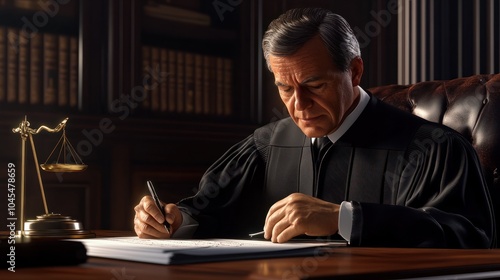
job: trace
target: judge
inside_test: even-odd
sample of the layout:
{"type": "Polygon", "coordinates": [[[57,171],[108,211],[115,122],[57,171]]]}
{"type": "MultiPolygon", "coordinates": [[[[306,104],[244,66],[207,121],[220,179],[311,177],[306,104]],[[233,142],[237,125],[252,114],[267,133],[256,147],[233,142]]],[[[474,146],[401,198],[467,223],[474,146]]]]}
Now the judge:
{"type": "Polygon", "coordinates": [[[219,237],[234,238],[247,237],[249,233],[264,230],[264,237],[274,242],[285,242],[300,235],[325,237],[338,234],[354,246],[488,248],[494,246],[495,226],[488,192],[478,159],[471,145],[460,135],[447,127],[429,122],[385,104],[359,86],[364,71],[358,42],[347,22],[340,16],[322,8],[289,10],[271,23],[263,38],[263,51],[269,70],[273,73],[278,92],[291,117],[264,126],[231,148],[207,170],[201,180],[198,193],[177,203],[164,204],[166,219],[147,195],[135,208],[134,228],[140,238],[192,237],[197,238],[219,237]],[[165,220],[172,226],[170,232],[162,225],[165,220]]]}

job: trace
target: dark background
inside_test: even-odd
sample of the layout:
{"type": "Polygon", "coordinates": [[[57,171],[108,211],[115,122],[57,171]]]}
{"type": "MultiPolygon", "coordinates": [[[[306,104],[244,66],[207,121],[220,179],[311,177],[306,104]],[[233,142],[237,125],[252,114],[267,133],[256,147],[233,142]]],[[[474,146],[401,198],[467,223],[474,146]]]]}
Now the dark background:
{"type": "MultiPolygon", "coordinates": [[[[0,24],[4,29],[4,48],[0,50],[0,77],[4,76],[4,84],[0,84],[0,174],[1,198],[0,220],[7,218],[7,163],[16,163],[17,213],[20,214],[21,146],[21,135],[10,132],[27,116],[33,129],[43,124],[53,127],[68,116],[67,136],[89,166],[85,172],[57,174],[42,172],[50,211],[70,215],[82,221],[88,229],[133,229],[133,207],[147,191],[145,181],[149,179],[154,181],[163,200],[171,202],[195,193],[201,175],[226,149],[248,135],[258,126],[285,117],[287,113],[276,92],[272,76],[265,66],[260,47],[261,37],[269,22],[286,10],[295,7],[317,6],[329,8],[347,19],[360,41],[365,68],[362,84],[364,88],[398,83],[398,13],[393,13],[392,7],[397,1],[382,0],[370,1],[360,0],[338,1],[314,0],[303,1],[295,0],[258,1],[242,0],[188,1],[72,0],[65,4],[47,0],[51,5],[43,7],[37,1],[21,0],[0,0],[0,24]],[[150,109],[153,100],[135,102],[133,110],[131,103],[118,103],[131,111],[117,111],[114,102],[132,94],[135,87],[143,86],[145,47],[156,47],[229,59],[232,63],[230,85],[230,110],[225,114],[160,111],[150,109]],[[27,23],[44,23],[36,27],[36,33],[73,37],[78,43],[78,82],[75,88],[76,104],[65,106],[22,101],[18,94],[10,102],[6,96],[13,90],[21,91],[21,82],[14,89],[6,86],[13,76],[7,76],[9,28],[22,30],[27,23]],[[152,17],[143,12],[143,6],[155,3],[174,5],[210,16],[210,26],[197,25],[152,17]]],[[[465,22],[462,33],[472,33],[475,17],[471,15],[472,1],[464,1],[463,9],[458,11],[453,0],[435,2],[435,32],[424,36],[433,36],[435,64],[434,79],[449,79],[473,74],[472,60],[466,54],[475,50],[471,40],[463,40],[464,61],[462,72],[457,70],[454,24],[461,17],[465,22]]],[[[43,209],[31,149],[27,142],[26,169],[26,218],[31,219],[43,213],[43,209]]],[[[44,132],[34,136],[39,159],[43,163],[60,136],[44,132]]],[[[492,20],[497,27],[500,7],[496,4],[492,20]]],[[[479,12],[481,25],[488,17],[479,12]]],[[[498,72],[499,56],[495,50],[496,68],[498,72]]],[[[484,13],[487,1],[480,1],[484,13]]],[[[486,74],[489,70],[481,67],[478,71],[486,74]]],[[[22,76],[20,71],[15,78],[21,81],[22,76]]],[[[490,34],[480,33],[478,39],[490,34]]],[[[496,34],[495,47],[500,36],[496,34]]]]}

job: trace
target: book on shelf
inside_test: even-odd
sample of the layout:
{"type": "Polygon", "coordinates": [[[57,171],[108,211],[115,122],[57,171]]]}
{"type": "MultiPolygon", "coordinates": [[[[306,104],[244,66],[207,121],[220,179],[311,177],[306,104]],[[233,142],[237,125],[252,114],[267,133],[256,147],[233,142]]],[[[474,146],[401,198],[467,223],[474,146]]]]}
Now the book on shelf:
{"type": "Polygon", "coordinates": [[[220,84],[219,79],[220,81],[220,74],[223,72],[219,71],[217,62],[219,61],[218,57],[211,57],[210,60],[210,66],[209,64],[210,74],[209,86],[210,90],[209,95],[210,110],[211,114],[216,115],[218,115],[218,104],[222,103],[217,101],[220,96],[221,97],[219,89],[220,84]]]}
{"type": "Polygon", "coordinates": [[[313,256],[319,254],[324,254],[323,249],[337,247],[342,247],[346,245],[346,241],[300,241],[296,242],[292,241],[285,243],[276,243],[266,240],[220,239],[140,239],[137,237],[112,237],[110,238],[99,238],[72,240],[75,242],[81,242],[86,246],[88,256],[167,265],[210,262],[251,259],[283,257],[306,256],[313,256]]]}
{"type": "Polygon", "coordinates": [[[78,105],[79,83],[79,75],[78,70],[79,72],[78,59],[79,53],[78,38],[74,36],[70,36],[69,63],[69,106],[72,108],[76,108],[78,105]]]}
{"type": "Polygon", "coordinates": [[[233,92],[233,62],[229,58],[186,51],[153,46],[143,45],[142,52],[144,69],[157,68],[156,72],[162,72],[162,78],[157,87],[152,86],[148,92],[151,97],[151,103],[145,109],[155,112],[162,112],[201,115],[230,116],[233,112],[232,96],[233,92]]]}
{"type": "Polygon", "coordinates": [[[203,112],[203,55],[199,54],[195,54],[194,71],[194,113],[197,114],[202,114],[203,112]]]}
{"type": "Polygon", "coordinates": [[[205,55],[203,58],[203,113],[205,114],[209,114],[213,113],[213,110],[211,110],[212,106],[211,105],[211,97],[213,89],[211,85],[212,85],[211,81],[213,81],[213,79],[215,72],[212,68],[213,64],[213,58],[209,56],[205,55]]]}
{"type": "Polygon", "coordinates": [[[69,93],[69,43],[69,37],[65,36],[59,36],[59,50],[58,54],[59,56],[58,63],[59,61],[58,68],[58,92],[57,97],[59,106],[63,107],[68,105],[69,93]]]}
{"type": "Polygon", "coordinates": [[[176,80],[177,76],[176,69],[177,60],[176,59],[176,52],[173,50],[169,49],[168,51],[167,49],[168,55],[168,60],[167,62],[168,66],[168,70],[166,70],[168,73],[167,81],[168,81],[167,91],[166,96],[167,94],[168,104],[168,112],[175,112],[176,110],[176,87],[177,89],[176,80]]]}
{"type": "Polygon", "coordinates": [[[176,112],[179,113],[183,113],[184,111],[184,107],[185,83],[185,73],[184,71],[185,67],[184,60],[185,56],[185,52],[180,51],[176,51],[176,60],[177,86],[176,101],[177,99],[176,112]]]}
{"type": "MultiPolygon", "coordinates": [[[[154,111],[159,111],[160,107],[160,85],[158,79],[158,77],[153,76],[152,79],[153,79],[150,86],[151,102],[151,109],[154,111]]],[[[160,65],[160,49],[157,47],[152,47],[151,50],[151,61],[150,66],[154,73],[160,73],[159,69],[160,65]]]]}
{"type": "Polygon", "coordinates": [[[58,55],[57,57],[58,52],[57,43],[58,45],[57,34],[44,33],[43,48],[43,54],[44,58],[43,67],[43,105],[56,105],[57,103],[58,76],[58,63],[57,65],[58,55]]]}
{"type": "Polygon", "coordinates": [[[232,114],[232,107],[233,109],[232,100],[232,80],[233,66],[232,60],[228,59],[229,58],[224,58],[223,61],[223,69],[224,76],[223,81],[223,114],[227,116],[232,114]]]}
{"type": "Polygon", "coordinates": [[[0,26],[0,103],[23,105],[51,105],[59,107],[76,107],[78,102],[78,39],[74,36],[38,32],[26,36],[19,28],[0,26]]]}
{"type": "Polygon", "coordinates": [[[155,4],[147,3],[143,8],[146,16],[168,20],[198,25],[209,26],[211,23],[211,19],[209,15],[196,11],[184,8],[176,7],[171,5],[163,4],[155,4]]]}
{"type": "Polygon", "coordinates": [[[160,89],[159,93],[160,97],[160,111],[165,112],[169,111],[168,110],[168,74],[169,76],[168,67],[168,50],[164,48],[163,47],[160,51],[160,70],[162,74],[162,78],[159,85],[160,89]]]}
{"type": "Polygon", "coordinates": [[[6,91],[7,103],[17,103],[17,99],[18,91],[17,93],[18,83],[18,71],[19,49],[19,30],[15,28],[7,28],[7,65],[6,69],[7,73],[6,83],[7,85],[6,91]]]}
{"type": "Polygon", "coordinates": [[[203,0],[148,0],[147,3],[149,5],[153,5],[151,6],[158,5],[164,5],[164,4],[177,7],[195,11],[201,11],[202,7],[202,3],[200,2],[203,0]]]}
{"type": "Polygon", "coordinates": [[[78,14],[79,4],[79,0],[73,0],[57,1],[57,3],[49,3],[53,1],[25,0],[3,0],[6,7],[11,7],[17,9],[21,9],[33,12],[43,11],[49,9],[56,9],[49,5],[57,5],[57,16],[73,17],[78,14]]]}
{"type": "Polygon", "coordinates": [[[18,104],[25,105],[28,101],[29,77],[28,69],[29,59],[29,42],[28,38],[19,35],[19,47],[18,56],[19,54],[18,63],[18,104]]]}
{"type": "Polygon", "coordinates": [[[43,59],[43,39],[42,34],[38,34],[32,37],[30,41],[30,89],[29,93],[30,99],[30,104],[41,104],[41,93],[43,88],[42,83],[43,59]]]}
{"type": "Polygon", "coordinates": [[[39,3],[37,2],[39,1],[27,0],[13,0],[12,3],[14,7],[22,9],[32,10],[36,10],[41,8],[39,3]]]}
{"type": "Polygon", "coordinates": [[[189,114],[194,112],[194,69],[194,54],[189,52],[188,51],[185,55],[185,87],[184,91],[185,107],[185,112],[189,114]]]}
{"type": "Polygon", "coordinates": [[[6,29],[4,26],[0,26],[0,103],[1,103],[5,102],[6,98],[6,53],[7,49],[6,42],[6,29]]]}
{"type": "Polygon", "coordinates": [[[152,85],[151,74],[151,47],[142,46],[142,72],[144,87],[147,91],[149,93],[146,98],[142,101],[142,105],[141,107],[146,110],[149,110],[150,104],[150,89],[152,85]]]}

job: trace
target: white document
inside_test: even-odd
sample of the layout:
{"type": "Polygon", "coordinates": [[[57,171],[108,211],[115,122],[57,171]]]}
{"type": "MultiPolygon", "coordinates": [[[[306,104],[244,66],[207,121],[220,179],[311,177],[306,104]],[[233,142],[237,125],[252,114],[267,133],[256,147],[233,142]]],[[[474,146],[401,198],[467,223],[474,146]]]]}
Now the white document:
{"type": "Polygon", "coordinates": [[[78,239],[78,242],[82,242],[87,247],[87,255],[93,257],[100,257],[160,264],[178,264],[243,259],[293,256],[314,254],[319,248],[327,246],[345,246],[346,242],[290,242],[280,244],[262,240],[218,239],[141,239],[137,237],[114,237],[108,238],[78,239]]]}

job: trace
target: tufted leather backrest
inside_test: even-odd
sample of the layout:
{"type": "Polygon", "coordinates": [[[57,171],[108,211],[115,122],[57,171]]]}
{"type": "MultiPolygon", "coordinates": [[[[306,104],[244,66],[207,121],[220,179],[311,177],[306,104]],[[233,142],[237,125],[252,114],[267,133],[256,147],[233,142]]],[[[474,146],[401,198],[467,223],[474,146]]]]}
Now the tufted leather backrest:
{"type": "Polygon", "coordinates": [[[444,81],[438,81],[422,82],[411,85],[389,85],[372,88],[368,90],[380,99],[401,109],[412,113],[430,121],[442,123],[456,130],[470,140],[478,155],[483,168],[492,198],[497,224],[497,245],[500,241],[500,185],[500,74],[493,74],[489,75],[480,75],[444,81]]]}

